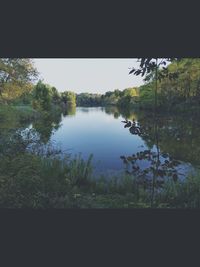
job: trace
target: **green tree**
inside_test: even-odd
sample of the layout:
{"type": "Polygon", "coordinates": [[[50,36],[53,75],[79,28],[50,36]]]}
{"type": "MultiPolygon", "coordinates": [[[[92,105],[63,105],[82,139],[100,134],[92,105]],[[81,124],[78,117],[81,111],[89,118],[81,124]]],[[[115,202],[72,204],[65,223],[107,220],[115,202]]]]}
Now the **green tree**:
{"type": "Polygon", "coordinates": [[[51,91],[52,102],[55,104],[60,104],[61,97],[58,91],[55,87],[51,87],[50,91],[51,91]]]}
{"type": "Polygon", "coordinates": [[[14,98],[16,93],[16,97],[19,96],[17,93],[21,90],[23,94],[23,89],[24,89],[28,86],[37,78],[38,74],[37,70],[34,66],[33,61],[32,59],[24,58],[26,59],[20,58],[0,58],[0,96],[2,100],[4,98],[4,94],[10,90],[13,94],[14,98]]]}
{"type": "Polygon", "coordinates": [[[50,90],[47,85],[45,85],[40,79],[35,88],[33,96],[33,107],[36,108],[41,109],[45,111],[50,110],[51,104],[51,94],[50,90]]]}
{"type": "Polygon", "coordinates": [[[138,88],[136,87],[133,88],[128,88],[124,89],[121,93],[121,96],[118,101],[118,105],[123,106],[129,106],[135,103],[135,100],[136,102],[139,94],[138,92],[138,88]]]}
{"type": "Polygon", "coordinates": [[[76,94],[74,92],[70,91],[64,91],[66,92],[62,92],[61,95],[61,99],[65,106],[69,106],[67,105],[71,106],[76,105],[76,94]]]}

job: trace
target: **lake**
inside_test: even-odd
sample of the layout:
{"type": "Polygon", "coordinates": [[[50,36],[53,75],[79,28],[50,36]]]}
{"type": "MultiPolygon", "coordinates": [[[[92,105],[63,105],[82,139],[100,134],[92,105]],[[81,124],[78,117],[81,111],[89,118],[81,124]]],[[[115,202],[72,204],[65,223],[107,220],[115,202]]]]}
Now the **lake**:
{"type": "Polygon", "coordinates": [[[55,146],[60,148],[63,154],[67,153],[73,156],[81,153],[82,158],[86,160],[93,154],[93,160],[94,174],[97,176],[102,174],[107,177],[120,174],[125,172],[132,173],[140,173],[149,169],[149,172],[154,172],[157,167],[162,177],[169,169],[172,175],[177,170],[178,177],[182,178],[186,174],[195,170],[200,167],[200,135],[198,134],[200,130],[200,121],[194,116],[188,116],[160,114],[155,117],[150,111],[143,111],[118,108],[114,106],[108,107],[72,107],[61,114],[56,112],[32,122],[31,124],[23,125],[15,124],[14,120],[5,120],[0,122],[0,126],[1,132],[3,129],[34,128],[39,135],[41,140],[45,144],[51,143],[55,146]]]}
{"type": "MultiPolygon", "coordinates": [[[[114,107],[77,107],[67,111],[58,118],[47,121],[37,122],[32,125],[41,135],[45,142],[49,140],[53,142],[60,147],[62,151],[74,155],[81,154],[84,159],[88,159],[89,155],[93,153],[93,159],[94,173],[98,174],[115,175],[127,170],[127,165],[121,156],[129,156],[141,151],[150,150],[156,152],[156,144],[154,130],[153,132],[154,118],[150,112],[122,109],[114,107]],[[133,121],[139,122],[144,131],[142,135],[133,134],[128,127],[124,128],[125,124],[122,122],[126,119],[133,121]]],[[[158,145],[160,153],[160,161],[166,160],[166,156],[162,157],[161,153],[168,153],[167,159],[172,158],[181,162],[175,169],[179,168],[180,177],[184,174],[199,166],[200,162],[198,155],[200,151],[200,138],[198,134],[200,127],[198,121],[194,118],[184,118],[180,116],[172,116],[162,115],[157,118],[157,129],[159,137],[159,141],[158,145]]],[[[143,169],[149,166],[148,161],[139,159],[137,164],[143,169]]]]}
{"type": "MultiPolygon", "coordinates": [[[[86,160],[90,154],[93,154],[93,161],[96,171],[100,172],[115,173],[124,169],[124,165],[120,157],[122,155],[131,154],[135,151],[138,151],[145,146],[144,142],[140,137],[131,135],[128,131],[125,130],[121,121],[123,118],[120,114],[117,117],[115,113],[108,113],[106,109],[102,107],[76,107],[76,114],[72,115],[62,116],[61,127],[52,135],[51,140],[54,140],[64,150],[70,153],[75,154],[81,153],[82,157],[86,160]]],[[[110,108],[109,111],[113,111],[110,108]]]]}

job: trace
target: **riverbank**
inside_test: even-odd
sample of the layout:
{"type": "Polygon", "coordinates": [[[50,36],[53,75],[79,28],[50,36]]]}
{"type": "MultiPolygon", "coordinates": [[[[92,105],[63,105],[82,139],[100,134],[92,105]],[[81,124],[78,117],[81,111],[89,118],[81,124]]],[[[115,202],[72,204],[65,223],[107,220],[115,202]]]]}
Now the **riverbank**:
{"type": "Polygon", "coordinates": [[[49,149],[42,151],[40,141],[28,135],[28,139],[22,139],[19,134],[13,134],[11,138],[5,137],[1,143],[0,164],[0,208],[39,208],[43,209],[48,208],[152,208],[200,208],[200,174],[198,173],[194,176],[189,176],[183,181],[174,181],[171,179],[166,179],[162,187],[155,187],[155,193],[152,205],[152,188],[144,183],[138,183],[137,177],[133,175],[126,175],[119,177],[113,177],[109,180],[103,177],[97,180],[93,177],[92,168],[92,156],[86,162],[80,157],[71,157],[67,154],[65,158],[59,158],[59,152],[49,146],[49,149]],[[27,148],[31,143],[34,153],[28,152],[27,148]]]}
{"type": "MultiPolygon", "coordinates": [[[[156,109],[157,113],[157,115],[167,114],[168,115],[172,115],[176,114],[177,115],[181,115],[183,114],[187,116],[193,116],[199,114],[200,114],[200,106],[198,103],[194,102],[183,102],[181,103],[176,103],[169,105],[169,103],[165,103],[158,105],[156,109]]],[[[148,111],[153,113],[155,109],[154,103],[152,103],[138,102],[138,103],[131,104],[129,108],[135,110],[148,111]]]]}
{"type": "MultiPolygon", "coordinates": [[[[200,174],[188,175],[184,181],[175,181],[170,178],[165,180],[163,184],[156,188],[152,204],[152,183],[147,184],[141,179],[139,184],[138,178],[132,174],[125,174],[118,177],[113,176],[109,178],[105,175],[98,179],[94,175],[92,158],[83,160],[80,156],[71,156],[67,154],[65,158],[59,156],[59,150],[53,149],[49,142],[52,131],[58,129],[61,122],[61,111],[55,107],[54,111],[43,112],[35,111],[29,106],[6,106],[0,108],[1,120],[1,129],[7,129],[4,134],[1,130],[0,141],[0,207],[5,208],[117,208],[200,208],[200,174]],[[15,130],[29,126],[31,122],[33,127],[29,132],[28,139],[23,140],[15,130]],[[8,129],[15,129],[9,133],[8,129]],[[47,149],[43,149],[45,144],[47,149]],[[28,150],[31,146],[32,150],[28,150]]],[[[181,154],[185,155],[188,162],[192,162],[197,158],[198,152],[194,153],[195,149],[191,150],[190,138],[194,147],[198,149],[198,130],[193,123],[189,122],[187,128],[184,116],[183,121],[177,129],[178,122],[177,117],[174,122],[170,120],[163,129],[164,120],[162,117],[159,126],[161,139],[160,144],[161,149],[175,155],[179,159],[181,154]],[[176,138],[183,140],[184,146],[179,146],[176,138]],[[196,138],[194,144],[194,138],[191,140],[191,135],[196,138]]],[[[143,138],[149,142],[154,140],[150,128],[153,123],[151,115],[139,113],[134,116],[141,121],[146,130],[148,127],[148,135],[143,138]]],[[[117,108],[113,106],[109,108],[106,106],[105,111],[109,116],[109,128],[111,127],[110,114],[114,116],[113,120],[118,126],[119,124],[116,120],[120,115],[117,108]]],[[[83,124],[80,129],[83,135],[83,125],[87,125],[88,117],[93,123],[98,116],[93,113],[93,117],[87,116],[87,120],[84,123],[85,112],[83,118],[81,115],[81,120],[83,124]]],[[[122,116],[133,118],[133,114],[128,110],[124,110],[122,116]]],[[[97,128],[103,129],[104,124],[101,126],[99,118],[97,128]]],[[[70,121],[67,126],[72,124],[72,117],[69,115],[70,121]]],[[[124,132],[128,130],[124,128],[122,123],[122,129],[124,132]]],[[[68,110],[67,115],[74,113],[70,113],[68,110]]],[[[105,145],[106,140],[102,140],[105,145]]]]}
{"type": "Polygon", "coordinates": [[[25,123],[25,124],[30,122],[36,119],[40,116],[39,112],[35,110],[30,106],[32,105],[0,105],[0,117],[1,127],[10,128],[15,128],[21,126],[21,124],[25,123]]]}

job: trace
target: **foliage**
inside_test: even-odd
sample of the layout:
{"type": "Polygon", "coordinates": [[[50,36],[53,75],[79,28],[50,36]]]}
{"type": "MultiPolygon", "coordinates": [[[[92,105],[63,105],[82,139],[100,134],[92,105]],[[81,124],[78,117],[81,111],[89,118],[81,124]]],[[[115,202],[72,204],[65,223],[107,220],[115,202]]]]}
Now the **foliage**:
{"type": "Polygon", "coordinates": [[[12,106],[14,105],[0,105],[0,115],[1,131],[3,130],[16,129],[24,125],[24,126],[29,124],[34,120],[38,119],[40,116],[41,115],[30,106],[28,105],[12,106]]]}
{"type": "Polygon", "coordinates": [[[189,175],[186,179],[185,181],[174,182],[169,180],[166,181],[164,185],[162,193],[161,193],[157,196],[157,205],[159,205],[158,203],[165,203],[165,207],[182,208],[200,208],[200,173],[198,172],[199,173],[189,175]]]}
{"type": "Polygon", "coordinates": [[[76,104],[76,94],[74,92],[70,91],[65,91],[61,93],[61,100],[64,104],[66,106],[75,106],[76,104]]]}
{"type": "Polygon", "coordinates": [[[40,80],[35,87],[33,94],[33,107],[37,109],[43,110],[43,111],[47,110],[46,111],[50,110],[51,104],[51,96],[49,87],[47,85],[43,84],[41,80],[40,80]]]}
{"type": "MultiPolygon", "coordinates": [[[[167,111],[171,110],[176,111],[186,111],[188,108],[191,109],[191,105],[195,105],[197,109],[200,102],[200,58],[185,58],[184,59],[174,60],[167,66],[167,70],[168,74],[176,74],[176,76],[171,77],[167,76],[163,76],[158,80],[157,89],[157,104],[159,109],[167,111]]],[[[155,76],[153,71],[145,77],[147,83],[139,87],[139,99],[138,103],[140,108],[147,108],[154,109],[155,97],[154,93],[155,87],[155,76]]],[[[162,72],[163,71],[158,71],[158,77],[162,72]]]]}
{"type": "Polygon", "coordinates": [[[123,91],[119,100],[118,99],[118,104],[119,106],[123,106],[126,107],[134,104],[137,100],[138,94],[139,96],[138,88],[128,88],[124,90],[123,91]]]}
{"type": "MultiPolygon", "coordinates": [[[[44,209],[49,208],[151,208],[151,194],[147,187],[139,183],[136,176],[125,175],[120,177],[113,177],[109,179],[105,177],[96,178],[92,176],[92,164],[91,166],[92,155],[87,161],[83,161],[80,154],[73,158],[68,155],[61,157],[58,150],[53,149],[50,144],[49,150],[38,150],[41,146],[41,140],[35,137],[34,132],[27,132],[27,135],[21,135],[19,130],[18,133],[5,134],[2,140],[1,144],[6,143],[0,151],[0,166],[1,170],[0,177],[0,207],[5,208],[40,208],[44,209]],[[35,149],[32,149],[34,144],[35,149]]],[[[198,172],[196,175],[190,175],[183,181],[165,180],[162,189],[158,191],[155,197],[155,207],[178,208],[176,207],[189,208],[200,207],[200,177],[198,172]]]]}
{"type": "Polygon", "coordinates": [[[181,59],[173,58],[160,58],[162,59],[156,58],[140,58],[138,61],[140,62],[140,66],[138,69],[132,68],[129,74],[139,75],[143,76],[146,75],[146,80],[153,78],[156,71],[158,69],[160,70],[157,77],[158,79],[159,80],[160,80],[167,77],[167,78],[172,79],[176,78],[178,74],[177,72],[169,72],[169,70],[166,66],[168,62],[171,62],[180,60],[181,59]]]}
{"type": "Polygon", "coordinates": [[[101,94],[96,94],[82,93],[77,95],[77,105],[80,106],[107,106],[111,105],[122,106],[127,106],[134,104],[137,100],[139,94],[137,86],[132,88],[127,88],[122,91],[118,89],[117,89],[113,91],[109,91],[104,94],[100,95],[101,94]]]}
{"type": "Polygon", "coordinates": [[[31,60],[21,59],[0,59],[0,91],[1,99],[10,105],[0,105],[0,119],[1,123],[0,144],[0,207],[19,208],[86,208],[90,207],[101,208],[107,208],[152,207],[152,194],[151,190],[155,182],[154,207],[191,208],[200,207],[200,173],[190,175],[183,180],[178,179],[179,174],[176,169],[180,162],[176,158],[199,165],[199,150],[198,121],[192,117],[175,119],[171,116],[165,119],[161,116],[154,117],[150,111],[144,115],[141,110],[135,117],[130,111],[130,107],[136,107],[154,109],[154,90],[156,85],[159,110],[176,110],[181,112],[189,108],[197,114],[200,98],[200,59],[157,59],[150,58],[141,60],[140,69],[129,72],[145,77],[145,84],[138,88],[134,87],[121,90],[108,91],[104,95],[83,93],[77,95],[70,91],[59,93],[56,88],[39,81],[34,87],[32,81],[37,76],[31,60]],[[85,162],[80,155],[73,157],[69,155],[64,155],[49,142],[52,133],[59,128],[62,116],[75,114],[75,104],[83,106],[106,106],[105,111],[117,118],[121,115],[126,118],[124,127],[129,129],[130,133],[141,137],[149,148],[129,156],[120,156],[127,167],[127,173],[120,177],[95,177],[92,173],[92,155],[85,162]],[[142,169],[138,163],[141,159],[149,162],[147,168],[142,169]],[[148,177],[156,177],[156,181],[147,180],[148,177]],[[31,121],[33,129],[23,129],[26,127],[30,127],[31,121]],[[33,111],[30,102],[35,109],[33,111]],[[24,103],[30,105],[20,105],[24,103]],[[152,149],[156,147],[156,152],[152,149]]]}
{"type": "Polygon", "coordinates": [[[11,99],[12,98],[16,98],[20,96],[22,94],[28,91],[29,93],[31,85],[31,84],[37,77],[38,73],[33,64],[32,60],[27,58],[23,59],[17,58],[0,58],[0,96],[3,101],[6,101],[11,99]]]}
{"type": "Polygon", "coordinates": [[[55,108],[48,112],[43,112],[40,114],[40,118],[38,120],[34,120],[32,124],[32,127],[36,130],[39,135],[42,142],[46,144],[50,139],[50,138],[54,132],[55,131],[60,128],[62,116],[62,111],[59,109],[55,109],[55,108]]]}
{"type": "Polygon", "coordinates": [[[102,105],[101,96],[100,94],[85,93],[81,93],[76,95],[76,102],[77,106],[100,106],[102,105]]]}
{"type": "Polygon", "coordinates": [[[1,170],[0,179],[0,207],[20,207],[39,208],[60,207],[67,207],[69,198],[73,196],[73,190],[76,190],[76,186],[83,186],[82,182],[87,180],[89,178],[91,171],[91,158],[89,158],[88,162],[85,162],[79,157],[72,159],[68,156],[60,158],[59,153],[56,149],[50,146],[48,150],[46,149],[41,150],[42,145],[41,140],[34,135],[34,132],[28,132],[26,136],[19,131],[16,133],[12,133],[3,137],[4,143],[0,155],[0,166],[1,170]]]}

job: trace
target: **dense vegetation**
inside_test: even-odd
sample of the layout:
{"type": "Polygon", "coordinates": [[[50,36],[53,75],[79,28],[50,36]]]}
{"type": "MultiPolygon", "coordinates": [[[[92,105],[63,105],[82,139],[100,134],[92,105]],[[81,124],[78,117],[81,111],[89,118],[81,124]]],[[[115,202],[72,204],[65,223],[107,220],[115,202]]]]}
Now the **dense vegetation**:
{"type": "MultiPolygon", "coordinates": [[[[152,185],[138,179],[137,172],[128,173],[121,177],[113,177],[109,180],[104,177],[94,179],[92,171],[91,157],[85,162],[80,156],[72,157],[68,155],[61,157],[59,149],[55,149],[49,142],[51,133],[59,127],[62,116],[75,114],[76,106],[105,106],[107,113],[111,112],[117,119],[120,110],[124,115],[126,126],[131,133],[140,135],[151,148],[155,142],[155,133],[158,137],[159,146],[163,151],[167,151],[176,158],[177,152],[180,160],[183,152],[177,149],[174,140],[177,139],[184,144],[189,144],[186,139],[190,134],[199,135],[194,126],[194,117],[190,116],[190,123],[182,129],[177,128],[176,121],[170,118],[168,122],[169,126],[166,132],[166,124],[163,124],[162,118],[155,118],[151,110],[155,110],[155,87],[156,89],[156,109],[160,112],[187,112],[192,111],[195,115],[199,112],[200,96],[200,59],[171,59],[169,65],[165,69],[159,68],[156,73],[154,63],[152,70],[146,65],[146,69],[134,70],[135,72],[145,74],[145,85],[119,90],[109,91],[102,95],[85,93],[77,94],[69,90],[60,93],[56,88],[44,83],[40,80],[36,83],[38,75],[37,71],[34,67],[32,60],[28,59],[6,59],[0,59],[0,121],[1,125],[0,140],[0,207],[58,208],[75,207],[194,207],[200,207],[200,173],[188,176],[183,182],[176,179],[167,179],[159,186],[155,185],[154,199],[152,203],[152,185]],[[129,112],[131,108],[145,109],[150,110],[141,128],[136,125],[134,120],[128,121],[132,116],[129,112]],[[32,122],[33,129],[22,133],[23,129],[32,122]],[[172,78],[175,73],[176,79],[172,78]]],[[[194,160],[198,166],[199,149],[192,150],[192,146],[198,147],[198,143],[191,142],[191,146],[183,145],[187,152],[187,161],[194,160]]],[[[122,156],[123,161],[130,161],[135,169],[133,156],[129,157],[122,156]]],[[[157,162],[152,159],[156,168],[150,170],[154,173],[160,171],[157,162]]],[[[140,112],[139,121],[144,120],[142,112],[140,112]]],[[[147,155],[143,152],[138,154],[138,158],[147,155]]],[[[172,163],[166,160],[168,165],[172,163]]],[[[148,156],[151,157],[150,151],[148,156]]]]}
{"type": "Polygon", "coordinates": [[[122,90],[117,89],[113,91],[109,91],[104,94],[96,94],[82,93],[77,95],[77,106],[106,106],[110,105],[125,106],[129,106],[135,103],[139,94],[138,88],[134,87],[135,88],[127,88],[121,91],[122,90]]]}
{"type": "MultiPolygon", "coordinates": [[[[0,207],[15,208],[94,208],[109,208],[152,207],[151,202],[151,187],[147,187],[146,184],[139,183],[136,176],[125,175],[121,177],[114,177],[108,180],[104,177],[97,179],[93,179],[92,173],[91,156],[87,161],[83,161],[80,156],[72,158],[68,156],[62,159],[59,155],[59,150],[53,149],[50,145],[45,149],[37,135],[35,131],[24,133],[23,139],[19,131],[17,133],[12,131],[10,136],[11,138],[6,137],[1,134],[0,138],[4,140],[4,143],[1,142],[0,157],[0,166],[1,170],[0,177],[0,207]]],[[[162,188],[157,188],[153,207],[177,208],[194,207],[200,207],[200,178],[199,174],[195,176],[190,176],[184,181],[174,181],[170,179],[166,180],[162,188]]]]}
{"type": "MultiPolygon", "coordinates": [[[[184,58],[182,59],[171,59],[170,64],[168,61],[168,66],[163,70],[167,70],[167,76],[163,71],[162,67],[158,68],[158,78],[156,82],[155,70],[147,72],[144,78],[144,85],[139,87],[127,88],[122,91],[117,89],[112,92],[109,91],[102,95],[84,93],[77,95],[77,105],[81,106],[98,106],[115,105],[123,107],[124,106],[153,110],[155,103],[155,87],[157,81],[157,108],[161,111],[167,112],[171,111],[176,112],[188,111],[188,109],[195,112],[199,110],[200,98],[200,58],[191,59],[193,58],[184,58]]],[[[137,73],[138,70],[134,71],[137,73]]]]}
{"type": "MultiPolygon", "coordinates": [[[[37,77],[37,72],[30,59],[0,59],[0,101],[3,103],[19,105],[20,104],[28,104],[33,106],[33,108],[41,110],[49,110],[56,105],[65,109],[69,106],[98,106],[115,105],[123,107],[132,106],[148,109],[153,109],[155,102],[155,87],[156,81],[155,70],[147,73],[144,79],[145,83],[139,87],[127,88],[121,91],[117,89],[113,91],[109,91],[104,94],[96,94],[86,93],[76,94],[70,91],[60,92],[54,87],[45,84],[40,80],[35,86],[33,82],[37,77]]],[[[200,102],[200,59],[185,58],[180,60],[174,59],[165,67],[170,75],[163,75],[163,70],[158,68],[158,78],[163,77],[157,80],[157,105],[160,110],[168,111],[172,109],[175,111],[181,111],[189,108],[197,109],[200,102]],[[171,77],[173,73],[177,74],[175,80],[171,77]]]]}
{"type": "MultiPolygon", "coordinates": [[[[158,81],[157,88],[157,106],[160,111],[167,111],[171,110],[179,112],[190,110],[199,110],[200,96],[200,59],[185,58],[180,60],[174,60],[169,64],[167,68],[170,73],[176,73],[177,75],[176,79],[173,79],[167,76],[158,81]]],[[[146,83],[139,88],[139,97],[138,106],[141,108],[150,109],[154,109],[155,99],[155,82],[156,84],[155,71],[145,77],[146,83]]],[[[162,74],[162,70],[157,70],[160,71],[162,74]]]]}

